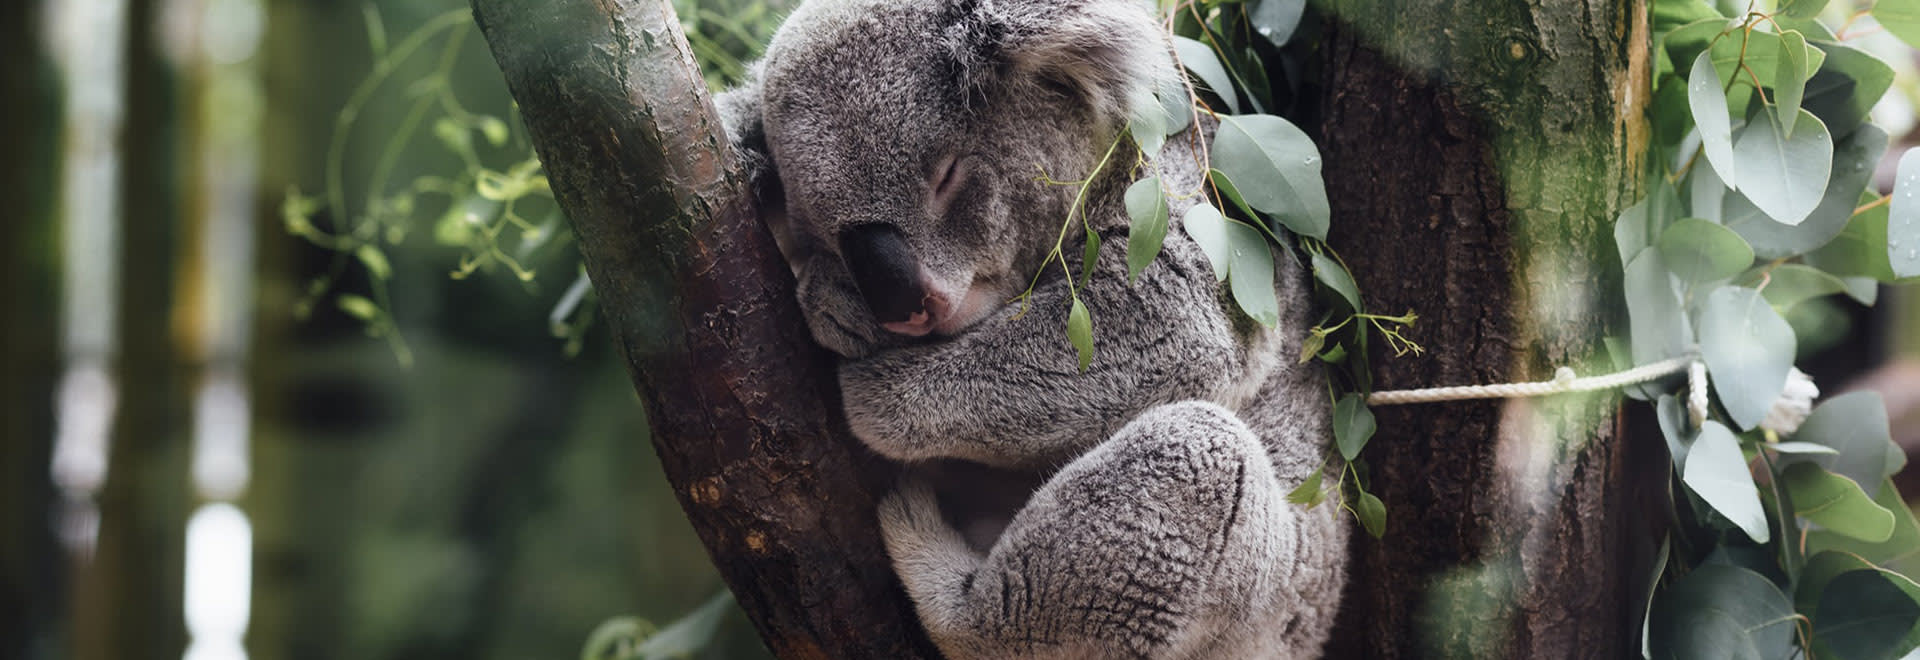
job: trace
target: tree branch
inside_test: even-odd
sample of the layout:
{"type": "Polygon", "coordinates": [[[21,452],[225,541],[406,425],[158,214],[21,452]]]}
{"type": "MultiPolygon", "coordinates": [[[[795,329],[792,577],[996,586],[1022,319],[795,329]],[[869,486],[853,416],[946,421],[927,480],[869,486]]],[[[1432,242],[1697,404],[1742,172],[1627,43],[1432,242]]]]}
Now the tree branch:
{"type": "Polygon", "coordinates": [[[811,342],[792,294],[793,284],[730,156],[707,90],[668,0],[473,0],[475,17],[521,109],[560,206],[570,219],[610,329],[648,411],[654,444],[676,495],[725,579],[771,649],[782,658],[897,658],[938,657],[914,622],[911,606],[889,569],[872,512],[875,499],[891,482],[892,469],[858,445],[844,430],[831,357],[811,342]]]}

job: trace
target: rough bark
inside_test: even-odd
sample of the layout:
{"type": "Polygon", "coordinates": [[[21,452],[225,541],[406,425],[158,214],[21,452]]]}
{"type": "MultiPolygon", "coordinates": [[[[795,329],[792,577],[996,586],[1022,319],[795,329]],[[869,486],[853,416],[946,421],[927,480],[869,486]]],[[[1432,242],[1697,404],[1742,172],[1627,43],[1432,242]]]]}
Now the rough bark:
{"type": "Polygon", "coordinates": [[[708,94],[668,0],[567,0],[535,4],[515,0],[473,0],[476,18],[517,100],[560,205],[572,223],[605,317],[650,417],[653,442],[677,496],[729,586],[772,650],[783,658],[934,658],[887,563],[871,511],[890,479],[886,466],[860,448],[843,429],[830,358],[810,342],[792,294],[792,281],[730,160],[708,94]]]}
{"type": "MultiPolygon", "coordinates": [[[[1420,313],[1413,335],[1430,350],[1418,358],[1375,354],[1377,389],[1548,379],[1559,364],[1589,375],[1609,369],[1602,343],[1619,280],[1610,240],[1612,220],[1633,196],[1647,135],[1641,111],[1649,93],[1645,7],[1633,0],[1435,2],[1411,0],[1366,3],[1332,0],[1325,52],[1324,149],[1336,249],[1348,260],[1374,311],[1420,313]]],[[[1429,405],[1378,409],[1379,432],[1364,455],[1389,514],[1384,541],[1362,539],[1353,546],[1354,570],[1330,657],[1623,657],[1636,652],[1638,591],[1641,524],[1626,466],[1661,459],[1614,435],[1617,394],[1518,401],[1429,405]]],[[[1659,494],[1663,480],[1640,492],[1659,494]]]]}

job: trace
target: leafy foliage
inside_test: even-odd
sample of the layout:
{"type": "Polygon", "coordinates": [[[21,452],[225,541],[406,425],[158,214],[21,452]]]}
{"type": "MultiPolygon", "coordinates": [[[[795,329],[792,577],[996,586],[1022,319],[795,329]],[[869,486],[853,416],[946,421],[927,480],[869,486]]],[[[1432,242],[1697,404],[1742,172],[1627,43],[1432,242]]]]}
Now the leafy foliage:
{"type": "MultiPolygon", "coordinates": [[[[1920,187],[1920,158],[1907,153],[1892,197],[1880,198],[1867,186],[1888,141],[1885,132],[1863,121],[1892,79],[1888,65],[1843,43],[1859,17],[1819,1],[1783,1],[1778,11],[1727,15],[1702,0],[1655,0],[1652,4],[1656,84],[1648,114],[1654,129],[1650,193],[1621,215],[1615,227],[1630,323],[1620,359],[1638,364],[1696,355],[1708,377],[1652,383],[1629,394],[1657,402],[1657,415],[1673,457],[1674,527],[1667,556],[1654,576],[1644,650],[1649,657],[1896,657],[1920,646],[1920,591],[1907,576],[1919,529],[1887,478],[1899,468],[1879,396],[1853,393],[1828,400],[1795,425],[1794,397],[1809,394],[1792,369],[1798,341],[1788,314],[1824,298],[1915,278],[1908,250],[1920,240],[1920,207],[1905,203],[1920,187]],[[1837,31],[1811,19],[1816,16],[1847,18],[1837,31]]],[[[1904,37],[1906,16],[1920,16],[1920,1],[1882,0],[1871,11],[1889,31],[1904,37]]]]}

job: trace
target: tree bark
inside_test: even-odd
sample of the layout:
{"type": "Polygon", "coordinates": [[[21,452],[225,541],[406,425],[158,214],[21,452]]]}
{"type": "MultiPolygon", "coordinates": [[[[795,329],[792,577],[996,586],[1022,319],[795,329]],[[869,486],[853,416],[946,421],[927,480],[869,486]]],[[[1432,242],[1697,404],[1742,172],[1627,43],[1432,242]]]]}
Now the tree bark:
{"type": "Polygon", "coordinates": [[[936,658],[888,566],[872,511],[877,497],[891,483],[891,470],[845,433],[830,356],[811,342],[792,294],[793,281],[756,213],[742,176],[732,165],[712,104],[668,0],[472,0],[476,18],[517,100],[560,206],[569,218],[609,327],[649,414],[653,442],[678,498],[729,586],[772,650],[782,658],[936,658]]]}
{"type": "MultiPolygon", "coordinates": [[[[1589,376],[1611,369],[1600,339],[1613,324],[1620,279],[1611,239],[1613,218],[1633,201],[1648,135],[1642,111],[1650,93],[1645,5],[1635,0],[1434,2],[1329,0],[1321,132],[1334,219],[1333,244],[1348,261],[1375,311],[1396,314],[1411,308],[1423,319],[1411,334],[1430,351],[1419,358],[1374,354],[1377,389],[1549,379],[1560,364],[1589,376]]],[[[1377,409],[1379,433],[1366,450],[1372,489],[1388,507],[1385,539],[1361,539],[1353,545],[1353,573],[1329,657],[1624,657],[1635,652],[1647,538],[1635,496],[1663,496],[1664,478],[1634,492],[1626,466],[1646,474],[1664,455],[1613,433],[1617,393],[1377,409]]]]}

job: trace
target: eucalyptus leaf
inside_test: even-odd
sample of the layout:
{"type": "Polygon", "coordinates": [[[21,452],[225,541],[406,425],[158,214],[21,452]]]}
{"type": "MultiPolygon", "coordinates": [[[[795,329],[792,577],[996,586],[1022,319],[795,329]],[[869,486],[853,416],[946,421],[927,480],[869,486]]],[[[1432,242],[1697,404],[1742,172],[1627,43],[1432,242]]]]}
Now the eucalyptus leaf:
{"type": "Polygon", "coordinates": [[[1874,502],[1858,483],[1827,471],[1812,462],[1798,462],[1785,466],[1779,481],[1792,499],[1797,515],[1807,518],[1829,531],[1870,543],[1886,542],[1894,532],[1895,518],[1892,512],[1874,502]]]}
{"type": "Polygon", "coordinates": [[[1763,445],[1764,448],[1783,454],[1794,455],[1829,455],[1838,454],[1837,450],[1827,446],[1811,442],[1785,441],[1787,442],[1768,443],[1763,445]]]}
{"type": "Polygon", "coordinates": [[[1376,496],[1371,493],[1359,491],[1355,509],[1356,516],[1370,536],[1379,539],[1384,535],[1384,529],[1386,521],[1386,510],[1382,501],[1376,496]]]}
{"type": "Polygon", "coordinates": [[[1304,505],[1310,508],[1318,505],[1324,499],[1324,492],[1321,487],[1324,473],[1320,470],[1315,470],[1303,482],[1288,493],[1287,500],[1291,503],[1304,505]]]}
{"type": "Polygon", "coordinates": [[[1788,16],[1798,18],[1811,18],[1816,16],[1825,8],[1829,0],[1784,0],[1779,7],[1780,12],[1788,16]]]}
{"type": "MultiPolygon", "coordinates": [[[[1834,147],[1825,126],[1810,112],[1801,109],[1795,116],[1795,129],[1790,137],[1780,131],[1779,124],[1787,118],[1774,121],[1756,121],[1746,125],[1733,149],[1733,156],[1743,164],[1742,177],[1736,188],[1772,219],[1788,225],[1799,225],[1818,205],[1826,190],[1834,154],[1834,147]]],[[[1762,110],[1771,116],[1776,109],[1762,110]]]]}
{"type": "Polygon", "coordinates": [[[1688,413],[1678,399],[1672,394],[1662,394],[1657,397],[1655,409],[1658,424],[1669,449],[1674,472],[1683,474],[1687,455],[1693,439],[1688,432],[1688,413]]]}
{"type": "Polygon", "coordinates": [[[1888,212],[1887,237],[1888,259],[1892,275],[1897,278],[1920,277],[1920,200],[1915,199],[1916,193],[1920,193],[1920,150],[1908,149],[1899,160],[1888,212]]]}
{"type": "Polygon", "coordinates": [[[1142,92],[1142,98],[1134,99],[1131,104],[1132,110],[1128,126],[1130,134],[1142,153],[1150,157],[1157,156],[1165,144],[1171,119],[1165,106],[1161,104],[1156,94],[1153,98],[1144,98],[1147,93],[1142,92]]]}
{"type": "Polygon", "coordinates": [[[1860,658],[1896,658],[1914,649],[1908,638],[1920,618],[1920,605],[1909,590],[1913,585],[1911,580],[1876,569],[1843,572],[1830,581],[1819,600],[1819,617],[1813,620],[1814,648],[1824,657],[1851,659],[1860,658]]]}
{"type": "Polygon", "coordinates": [[[1863,485],[1874,485],[1893,474],[1887,463],[1888,447],[1893,447],[1889,416],[1880,394],[1872,391],[1855,391],[1830,398],[1814,408],[1794,434],[1794,440],[1819,444],[1836,450],[1833,455],[1813,458],[1813,463],[1863,485]]]}
{"type": "Polygon", "coordinates": [[[1688,78],[1689,106],[1703,144],[1703,149],[1709,163],[1721,180],[1733,187],[1738,181],[1735,165],[1732,126],[1725,91],[1715,70],[1711,52],[1702,51],[1692,65],[1688,78]]]}
{"type": "Polygon", "coordinates": [[[1737,233],[1718,224],[1697,218],[1681,218],[1666,228],[1659,237],[1658,245],[1663,260],[1673,274],[1687,281],[1698,283],[1730,278],[1744,270],[1753,263],[1753,251],[1737,233]]]}
{"type": "Polygon", "coordinates": [[[1265,326],[1274,327],[1279,323],[1279,307],[1275,292],[1273,259],[1267,239],[1255,228],[1240,222],[1229,221],[1225,224],[1230,252],[1229,288],[1237,304],[1250,317],[1265,326]]]}
{"type": "Polygon", "coordinates": [[[1784,264],[1772,270],[1768,275],[1767,282],[1761,292],[1768,302],[1783,316],[1796,305],[1809,299],[1840,293],[1845,290],[1845,283],[1838,278],[1817,269],[1800,264],[1784,264]]]}
{"type": "Polygon", "coordinates": [[[1714,16],[1701,18],[1687,23],[1668,32],[1662,39],[1662,45],[1674,64],[1686,63],[1691,65],[1699,55],[1707,51],[1716,38],[1736,27],[1738,23],[1718,14],[1714,16]]]}
{"type": "Polygon", "coordinates": [[[1075,347],[1078,358],[1078,367],[1081,372],[1086,372],[1093,358],[1094,350],[1090,313],[1080,299],[1076,297],[1071,302],[1067,331],[1070,343],[1075,347]]]}
{"type": "Polygon", "coordinates": [[[1817,618],[1820,598],[1833,578],[1850,571],[1875,569],[1874,565],[1854,554],[1836,551],[1824,551],[1810,555],[1804,563],[1798,579],[1794,587],[1793,601],[1796,610],[1810,617],[1817,618]]]}
{"type": "Polygon", "coordinates": [[[1127,252],[1129,281],[1137,280],[1140,274],[1159,254],[1168,228],[1170,212],[1160,178],[1156,176],[1141,179],[1132,184],[1126,192],[1124,198],[1125,206],[1131,221],[1127,252]]]}
{"type": "Polygon", "coordinates": [[[1873,4],[1871,12],[1876,21],[1890,33],[1911,46],[1920,44],[1920,0],[1879,0],[1873,4]]]}
{"type": "Polygon", "coordinates": [[[1363,396],[1357,393],[1347,393],[1340,398],[1334,408],[1333,428],[1337,446],[1344,459],[1354,461],[1376,431],[1376,421],[1363,396]]]}
{"type": "Polygon", "coordinates": [[[1297,234],[1324,240],[1331,215],[1321,172],[1321,162],[1318,149],[1303,131],[1283,119],[1269,115],[1222,116],[1212,147],[1212,164],[1234,182],[1247,204],[1259,211],[1270,214],[1297,234]]]}
{"type": "Polygon", "coordinates": [[[1846,295],[1863,305],[1872,306],[1877,302],[1879,287],[1879,281],[1869,277],[1844,277],[1840,279],[1846,284],[1846,295]]]}
{"type": "Polygon", "coordinates": [[[1352,311],[1359,312],[1364,310],[1359,289],[1351,275],[1341,263],[1321,253],[1313,253],[1311,259],[1315,278],[1329,289],[1340,295],[1352,311]]]}
{"type": "Polygon", "coordinates": [[[1712,384],[1727,412],[1740,430],[1751,429],[1766,417],[1768,411],[1784,389],[1795,353],[1796,339],[1791,327],[1752,289],[1729,286],[1713,290],[1700,309],[1698,334],[1701,353],[1710,373],[1712,384]]]}
{"type": "Polygon", "coordinates": [[[1084,240],[1081,267],[1082,272],[1079,286],[1084,287],[1090,282],[1098,257],[1098,253],[1102,240],[1098,232],[1088,230],[1084,232],[1084,240]]]}
{"type": "Polygon", "coordinates": [[[1786,119],[1799,116],[1807,79],[1810,73],[1808,58],[1809,47],[1803,35],[1795,31],[1780,32],[1779,55],[1779,66],[1772,81],[1776,111],[1774,116],[1784,136],[1790,137],[1798,122],[1786,119]]]}
{"type": "Polygon", "coordinates": [[[1239,112],[1239,98],[1232,83],[1232,78],[1211,47],[1204,43],[1184,36],[1173,36],[1175,52],[1183,67],[1194,74],[1234,112],[1239,112]]]}
{"type": "Polygon", "coordinates": [[[662,660],[690,657],[710,644],[722,618],[732,609],[733,599],[731,593],[724,590],[695,611],[668,625],[642,643],[637,650],[639,657],[648,660],[662,660]]]}
{"type": "Polygon", "coordinates": [[[1721,221],[1740,234],[1752,247],[1757,257],[1764,259],[1778,259],[1803,254],[1825,245],[1846,228],[1858,205],[1861,191],[1868,187],[1876,166],[1889,144],[1885,131],[1866,123],[1836,144],[1831,177],[1818,205],[1799,225],[1785,225],[1770,218],[1739,193],[1727,194],[1724,202],[1727,209],[1721,221]]]}
{"type": "Polygon", "coordinates": [[[1888,238],[1889,211],[1887,204],[1871,205],[1878,197],[1870,191],[1864,191],[1859,199],[1861,205],[1872,207],[1852,216],[1844,228],[1828,243],[1806,255],[1806,262],[1810,265],[1840,277],[1869,277],[1881,282],[1891,282],[1895,280],[1888,257],[1891,249],[1888,238]]]}
{"type": "Polygon", "coordinates": [[[1209,203],[1202,202],[1188,209],[1182,220],[1182,228],[1199,246],[1207,258],[1217,281],[1225,281],[1229,275],[1231,262],[1231,250],[1226,227],[1227,222],[1218,208],[1209,203]]]}
{"type": "Polygon", "coordinates": [[[1812,530],[1807,533],[1805,542],[1809,554],[1831,550],[1844,552],[1859,556],[1879,567],[1909,575],[1920,574],[1920,524],[1889,480],[1883,480],[1873,501],[1881,507],[1893,513],[1895,520],[1893,535],[1882,543],[1870,543],[1825,530],[1812,530]]]}
{"type": "Polygon", "coordinates": [[[1708,19],[1719,19],[1722,23],[1726,19],[1716,10],[1701,0],[1662,0],[1648,3],[1649,18],[1655,32],[1664,32],[1692,22],[1708,19]]]}
{"type": "Polygon", "coordinates": [[[1820,118],[1834,136],[1846,136],[1862,125],[1873,107],[1888,90],[1894,78],[1894,71],[1878,58],[1858,49],[1832,42],[1822,42],[1818,46],[1826,55],[1824,63],[1807,83],[1802,106],[1820,118]]]}
{"type": "Polygon", "coordinates": [[[1627,265],[1624,276],[1624,287],[1629,318],[1629,332],[1634,364],[1639,365],[1650,364],[1686,353],[1692,343],[1693,331],[1665,264],[1658,250],[1647,250],[1627,265]]]}
{"type": "Polygon", "coordinates": [[[1306,0],[1259,0],[1249,11],[1249,18],[1257,33],[1276,46],[1284,46],[1292,37],[1300,22],[1306,6],[1306,0]]]}
{"type": "MultiPolygon", "coordinates": [[[[1659,180],[1646,198],[1622,211],[1615,224],[1614,235],[1617,250],[1623,265],[1630,263],[1645,249],[1654,245],[1661,232],[1679,216],[1680,203],[1676,192],[1671,184],[1659,180]]],[[[1711,168],[1700,168],[1700,171],[1711,172],[1711,168]]]]}
{"type": "Polygon", "coordinates": [[[1708,563],[1701,565],[1673,584],[1656,602],[1654,637],[1655,649],[1666,648],[1673,658],[1780,658],[1791,648],[1796,622],[1791,602],[1772,581],[1753,571],[1729,565],[1708,563]]]}
{"type": "Polygon", "coordinates": [[[1766,515],[1737,439],[1729,429],[1717,422],[1708,420],[1696,435],[1687,454],[1682,480],[1692,491],[1758,543],[1766,543],[1770,536],[1766,515]]]}

